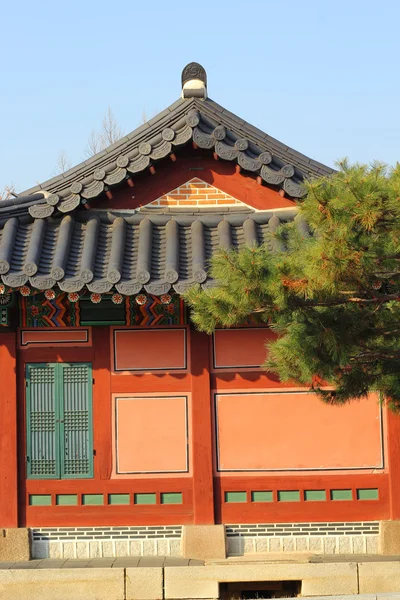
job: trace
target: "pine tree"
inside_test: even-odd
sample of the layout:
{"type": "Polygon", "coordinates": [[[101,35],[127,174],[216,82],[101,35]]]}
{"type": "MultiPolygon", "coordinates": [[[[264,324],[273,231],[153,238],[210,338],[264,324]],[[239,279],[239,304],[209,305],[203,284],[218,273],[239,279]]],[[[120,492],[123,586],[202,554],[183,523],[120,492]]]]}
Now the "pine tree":
{"type": "Polygon", "coordinates": [[[400,164],[390,170],[381,164],[351,166],[344,160],[338,172],[331,177],[307,182],[307,196],[299,205],[299,212],[294,222],[282,225],[274,235],[278,251],[271,252],[269,244],[219,252],[210,265],[211,275],[218,283],[217,287],[203,290],[198,286],[191,289],[186,296],[194,322],[199,329],[211,333],[217,326],[230,327],[251,321],[266,324],[277,333],[276,340],[267,344],[266,369],[279,375],[280,379],[307,385],[327,402],[340,403],[365,396],[369,391],[380,390],[394,411],[400,408],[400,164]],[[307,223],[309,235],[295,222],[307,223]],[[331,386],[331,391],[322,388],[331,386]]]}

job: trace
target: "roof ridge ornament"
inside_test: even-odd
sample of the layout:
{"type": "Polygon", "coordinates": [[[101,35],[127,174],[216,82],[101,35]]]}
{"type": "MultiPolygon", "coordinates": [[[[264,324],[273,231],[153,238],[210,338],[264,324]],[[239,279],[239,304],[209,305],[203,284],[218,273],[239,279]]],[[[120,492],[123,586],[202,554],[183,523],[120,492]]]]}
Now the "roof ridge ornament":
{"type": "Polygon", "coordinates": [[[182,98],[194,98],[207,99],[207,75],[205,70],[199,63],[193,62],[190,63],[183,69],[181,77],[182,83],[182,98]]]}

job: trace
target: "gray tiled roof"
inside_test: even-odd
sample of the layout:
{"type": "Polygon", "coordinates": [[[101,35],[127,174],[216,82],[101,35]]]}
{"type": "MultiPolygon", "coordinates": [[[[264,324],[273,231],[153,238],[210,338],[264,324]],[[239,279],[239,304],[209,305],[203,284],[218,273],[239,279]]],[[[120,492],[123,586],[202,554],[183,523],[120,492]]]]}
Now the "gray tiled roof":
{"type": "Polygon", "coordinates": [[[267,241],[272,247],[276,242],[271,239],[271,232],[283,221],[293,218],[295,210],[269,211],[258,212],[250,210],[237,212],[210,212],[153,214],[125,212],[89,211],[78,211],[71,215],[65,215],[60,219],[35,219],[29,223],[10,217],[0,233],[0,271],[2,282],[13,289],[27,284],[34,288],[43,290],[51,288],[57,284],[61,290],[69,292],[80,291],[85,285],[92,292],[106,293],[115,287],[121,293],[127,295],[137,294],[143,287],[148,292],[156,295],[168,292],[171,288],[180,293],[196,282],[204,286],[212,285],[208,277],[207,268],[210,259],[219,248],[238,247],[267,241]]]}
{"type": "Polygon", "coordinates": [[[71,212],[81,204],[93,199],[146,169],[191,141],[201,148],[215,152],[222,159],[236,162],[242,170],[258,175],[266,184],[282,187],[290,197],[299,198],[304,195],[303,181],[307,178],[331,175],[333,170],[301,154],[249,124],[210,99],[189,98],[179,100],[152,119],[101,152],[66,172],[25,191],[22,195],[31,195],[43,191],[47,192],[48,199],[28,208],[32,217],[45,218],[56,212],[63,213],[71,212]]]}

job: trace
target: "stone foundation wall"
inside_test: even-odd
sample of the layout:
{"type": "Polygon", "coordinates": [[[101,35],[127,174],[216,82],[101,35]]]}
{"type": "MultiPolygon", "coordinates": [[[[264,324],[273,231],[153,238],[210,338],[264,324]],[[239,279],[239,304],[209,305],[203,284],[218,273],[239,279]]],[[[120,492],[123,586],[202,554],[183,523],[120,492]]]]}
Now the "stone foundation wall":
{"type": "Polygon", "coordinates": [[[181,556],[182,526],[162,526],[126,527],[38,528],[31,529],[31,554],[33,559],[46,558],[91,558],[137,556],[181,556]]]}
{"type": "Polygon", "coordinates": [[[319,554],[378,554],[379,522],[350,522],[348,523],[311,523],[226,525],[227,551],[228,556],[239,556],[247,554],[275,552],[311,552],[319,554]]]}

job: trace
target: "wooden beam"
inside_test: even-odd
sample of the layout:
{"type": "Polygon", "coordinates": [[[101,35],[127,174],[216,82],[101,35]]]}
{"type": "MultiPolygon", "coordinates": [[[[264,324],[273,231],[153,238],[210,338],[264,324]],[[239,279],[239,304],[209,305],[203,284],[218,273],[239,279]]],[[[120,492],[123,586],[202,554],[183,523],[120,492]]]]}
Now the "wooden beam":
{"type": "Polygon", "coordinates": [[[129,176],[126,180],[127,183],[129,187],[133,188],[134,187],[134,183],[132,179],[129,176]]]}
{"type": "Polygon", "coordinates": [[[110,190],[108,190],[105,192],[108,199],[111,200],[112,200],[113,196],[110,190]]]}
{"type": "Polygon", "coordinates": [[[176,153],[172,153],[169,155],[172,162],[176,162],[177,158],[175,154],[176,153]]]}
{"type": "Polygon", "coordinates": [[[198,146],[193,140],[192,145],[193,149],[196,150],[198,149],[198,146]]]}
{"type": "Polygon", "coordinates": [[[262,180],[261,176],[257,176],[257,180],[256,178],[257,184],[262,185],[262,180]]]}
{"type": "Polygon", "coordinates": [[[236,173],[240,174],[241,172],[241,167],[238,163],[237,165],[236,163],[235,168],[236,173]]]}
{"type": "Polygon", "coordinates": [[[149,170],[152,176],[153,175],[156,173],[156,170],[154,166],[152,164],[149,168],[149,170]]]}
{"type": "Polygon", "coordinates": [[[217,153],[215,152],[213,152],[213,159],[217,161],[219,160],[219,157],[217,153]]]}

